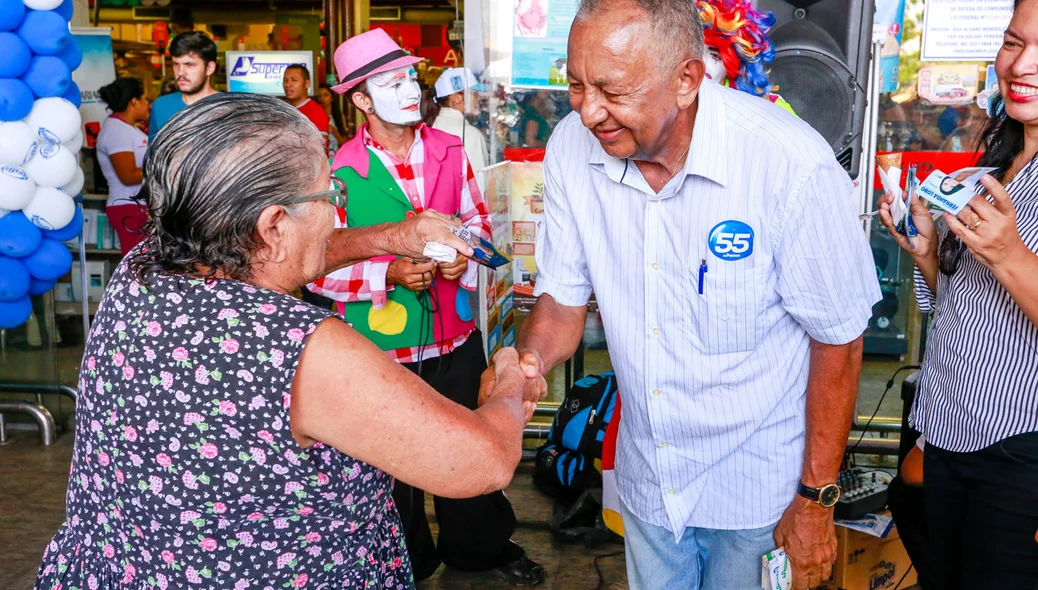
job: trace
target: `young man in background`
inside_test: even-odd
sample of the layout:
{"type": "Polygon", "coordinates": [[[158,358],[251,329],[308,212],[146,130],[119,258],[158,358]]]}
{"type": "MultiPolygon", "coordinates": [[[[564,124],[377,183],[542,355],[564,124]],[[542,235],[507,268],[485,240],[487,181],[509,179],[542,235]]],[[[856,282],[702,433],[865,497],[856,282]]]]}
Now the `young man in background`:
{"type": "Polygon", "coordinates": [[[176,36],[170,44],[170,53],[172,57],[174,78],[178,91],[159,97],[152,105],[149,127],[149,144],[170,118],[185,107],[217,92],[210,84],[210,77],[215,73],[217,65],[217,47],[214,41],[204,33],[199,31],[189,31],[176,36]]]}

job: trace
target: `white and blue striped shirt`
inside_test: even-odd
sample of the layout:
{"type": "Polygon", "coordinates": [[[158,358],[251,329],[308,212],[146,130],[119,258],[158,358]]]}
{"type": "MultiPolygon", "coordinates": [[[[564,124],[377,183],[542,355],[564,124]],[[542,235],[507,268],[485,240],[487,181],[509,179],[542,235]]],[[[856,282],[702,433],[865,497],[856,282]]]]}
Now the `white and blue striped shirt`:
{"type": "MultiPolygon", "coordinates": [[[[956,271],[951,277],[939,273],[936,296],[932,293],[917,268],[915,283],[917,299],[922,311],[934,314],[911,420],[914,428],[924,433],[927,443],[948,451],[967,452],[980,450],[1015,435],[1038,431],[1038,329],[989,270],[965,250],[956,271]]],[[[1038,252],[1038,162],[1032,160],[1006,187],[1017,212],[1018,231],[1030,251],[1038,252]]]]}
{"type": "Polygon", "coordinates": [[[615,465],[621,500],[638,518],[681,535],[687,526],[721,529],[759,528],[775,523],[793,499],[803,460],[810,338],[829,344],[846,344],[861,335],[880,295],[871,254],[856,215],[852,184],[825,141],[809,126],[768,101],[705,81],[701,89],[693,137],[685,168],[656,195],[633,163],[609,156],[573,112],[553,132],[545,158],[545,221],[537,247],[537,294],[548,294],[564,306],[583,306],[595,291],[624,403],[615,465]],[[698,289],[701,261],[706,260],[702,295],[698,289]]]}

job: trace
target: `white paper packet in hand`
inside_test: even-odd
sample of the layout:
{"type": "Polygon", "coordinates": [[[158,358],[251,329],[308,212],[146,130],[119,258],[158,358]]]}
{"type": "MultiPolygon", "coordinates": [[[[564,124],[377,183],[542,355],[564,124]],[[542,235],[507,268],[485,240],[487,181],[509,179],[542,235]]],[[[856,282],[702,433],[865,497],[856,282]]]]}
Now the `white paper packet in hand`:
{"type": "Polygon", "coordinates": [[[455,262],[457,255],[457,250],[452,247],[436,242],[428,242],[423,251],[423,255],[428,258],[437,262],[450,264],[455,262]]]}
{"type": "Polygon", "coordinates": [[[791,590],[793,585],[793,575],[789,559],[782,547],[765,554],[761,557],[762,570],[762,580],[761,585],[763,590],[791,590]]]}

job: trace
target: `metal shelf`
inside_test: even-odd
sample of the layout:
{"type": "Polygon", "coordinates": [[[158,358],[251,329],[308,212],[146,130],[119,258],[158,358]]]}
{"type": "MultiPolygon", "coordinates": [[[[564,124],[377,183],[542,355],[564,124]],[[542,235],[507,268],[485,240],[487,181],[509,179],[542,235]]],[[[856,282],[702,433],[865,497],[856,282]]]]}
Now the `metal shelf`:
{"type": "MultiPolygon", "coordinates": [[[[91,248],[87,247],[84,251],[88,254],[118,255],[122,254],[121,250],[117,249],[105,249],[91,248]]],[[[74,246],[69,244],[66,244],[67,247],[74,252],[78,252],[78,246],[74,246]]]]}
{"type": "MultiPolygon", "coordinates": [[[[55,307],[54,312],[56,316],[82,316],[82,302],[55,302],[55,307]]],[[[99,306],[99,302],[91,302],[88,304],[90,316],[96,315],[99,306]]]]}

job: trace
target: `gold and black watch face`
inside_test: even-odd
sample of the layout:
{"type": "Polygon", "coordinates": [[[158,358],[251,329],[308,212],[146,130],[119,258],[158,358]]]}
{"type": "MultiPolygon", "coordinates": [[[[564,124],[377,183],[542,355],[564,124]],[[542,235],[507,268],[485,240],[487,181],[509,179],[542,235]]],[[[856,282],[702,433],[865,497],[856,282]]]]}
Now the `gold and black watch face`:
{"type": "Polygon", "coordinates": [[[834,484],[830,484],[822,488],[819,495],[819,503],[826,507],[832,507],[838,500],[841,493],[840,487],[834,484]]]}

